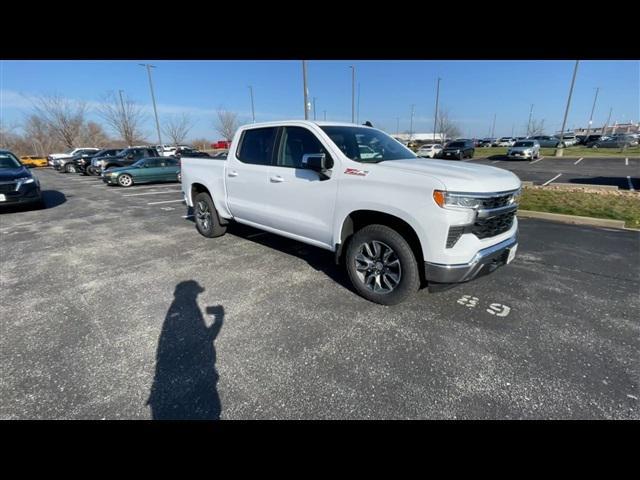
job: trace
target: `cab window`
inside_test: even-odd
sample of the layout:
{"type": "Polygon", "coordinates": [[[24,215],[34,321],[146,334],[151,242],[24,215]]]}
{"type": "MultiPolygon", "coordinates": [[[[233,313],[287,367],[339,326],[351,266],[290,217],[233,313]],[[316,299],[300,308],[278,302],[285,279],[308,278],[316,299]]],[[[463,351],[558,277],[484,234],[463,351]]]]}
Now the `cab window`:
{"type": "Polygon", "coordinates": [[[240,147],[238,151],[237,157],[242,163],[261,165],[271,165],[274,145],[277,129],[274,127],[249,129],[243,133],[240,147]]]}
{"type": "Polygon", "coordinates": [[[281,139],[277,160],[277,166],[293,168],[302,168],[302,159],[305,154],[324,154],[328,157],[328,153],[321,143],[313,133],[305,128],[301,127],[284,127],[281,139]]]}

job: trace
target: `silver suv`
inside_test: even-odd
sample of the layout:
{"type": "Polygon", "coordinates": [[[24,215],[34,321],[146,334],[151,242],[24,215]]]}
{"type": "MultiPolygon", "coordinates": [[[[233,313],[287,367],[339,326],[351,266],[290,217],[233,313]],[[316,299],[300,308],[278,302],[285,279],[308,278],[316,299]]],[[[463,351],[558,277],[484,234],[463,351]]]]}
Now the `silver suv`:
{"type": "Polygon", "coordinates": [[[508,149],[507,154],[508,158],[513,159],[519,158],[526,159],[538,159],[540,155],[540,143],[536,140],[529,139],[523,140],[516,141],[514,145],[508,149]]]}

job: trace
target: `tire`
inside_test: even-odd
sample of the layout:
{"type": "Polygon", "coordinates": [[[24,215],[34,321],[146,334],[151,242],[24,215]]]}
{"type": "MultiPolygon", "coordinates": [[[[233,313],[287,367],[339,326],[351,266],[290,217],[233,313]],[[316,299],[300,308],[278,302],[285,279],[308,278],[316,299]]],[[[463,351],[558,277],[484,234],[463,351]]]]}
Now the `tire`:
{"type": "Polygon", "coordinates": [[[128,174],[122,174],[118,176],[117,181],[118,185],[124,187],[129,187],[133,185],[133,178],[128,174]]]}
{"type": "Polygon", "coordinates": [[[461,152],[458,156],[458,160],[461,160],[465,158],[464,156],[464,152],[461,152]]]}
{"type": "Polygon", "coordinates": [[[221,236],[225,234],[227,229],[226,225],[221,225],[218,215],[211,198],[209,194],[205,192],[202,192],[197,194],[194,200],[194,216],[197,230],[202,235],[208,238],[213,238],[221,236]]]}
{"type": "Polygon", "coordinates": [[[177,181],[181,183],[181,181],[182,177],[180,171],[177,175],[177,181]]]}
{"type": "Polygon", "coordinates": [[[364,298],[378,304],[387,305],[393,305],[401,303],[416,292],[420,285],[420,280],[417,262],[413,252],[406,240],[396,231],[389,227],[382,225],[374,224],[365,227],[355,233],[349,242],[345,257],[347,271],[352,284],[356,291],[364,298]],[[384,268],[381,273],[376,274],[380,267],[384,268]],[[383,259],[387,255],[386,266],[383,259]]]}
{"type": "Polygon", "coordinates": [[[68,173],[76,173],[77,171],[77,170],[74,164],[68,163],[65,166],[65,172],[68,173]]]}

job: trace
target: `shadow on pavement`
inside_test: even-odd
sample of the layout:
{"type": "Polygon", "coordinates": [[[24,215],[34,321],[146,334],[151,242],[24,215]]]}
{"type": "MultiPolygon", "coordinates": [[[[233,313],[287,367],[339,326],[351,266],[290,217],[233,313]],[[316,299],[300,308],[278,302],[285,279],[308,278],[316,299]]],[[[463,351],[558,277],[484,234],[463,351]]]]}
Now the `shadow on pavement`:
{"type": "Polygon", "coordinates": [[[154,381],[147,404],[151,409],[152,419],[157,420],[216,420],[220,418],[221,405],[217,389],[218,375],[215,365],[216,361],[216,352],[214,343],[223,325],[225,312],[222,306],[206,307],[206,313],[215,317],[213,323],[208,327],[197,303],[197,296],[205,290],[196,281],[190,280],[179,283],[175,288],[174,299],[166,315],[158,343],[154,381]]]}
{"type": "Polygon", "coordinates": [[[40,210],[54,208],[66,202],[66,197],[64,193],[56,190],[43,190],[42,195],[43,205],[35,203],[29,204],[18,204],[12,205],[8,204],[4,205],[0,205],[0,214],[21,212],[33,210],[40,210]]]}

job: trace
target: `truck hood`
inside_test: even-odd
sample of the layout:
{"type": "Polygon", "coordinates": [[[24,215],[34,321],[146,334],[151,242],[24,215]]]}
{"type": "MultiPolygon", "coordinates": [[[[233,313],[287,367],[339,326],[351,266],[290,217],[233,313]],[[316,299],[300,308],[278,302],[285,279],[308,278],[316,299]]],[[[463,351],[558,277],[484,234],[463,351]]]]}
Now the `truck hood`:
{"type": "Polygon", "coordinates": [[[431,176],[442,182],[448,191],[467,192],[476,192],[480,193],[506,191],[520,188],[522,182],[516,175],[506,170],[494,167],[463,162],[438,160],[416,159],[383,161],[376,165],[386,168],[431,176]]]}

